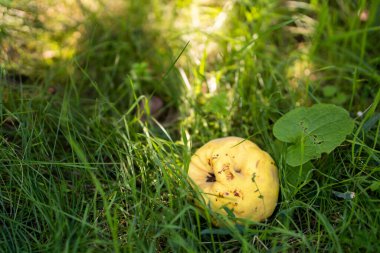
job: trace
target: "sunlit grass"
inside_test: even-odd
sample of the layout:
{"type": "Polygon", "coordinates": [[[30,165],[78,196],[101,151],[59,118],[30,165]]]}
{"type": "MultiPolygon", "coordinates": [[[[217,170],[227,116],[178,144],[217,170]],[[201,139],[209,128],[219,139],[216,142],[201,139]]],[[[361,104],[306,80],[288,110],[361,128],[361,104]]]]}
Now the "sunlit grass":
{"type": "Polygon", "coordinates": [[[349,2],[314,1],[310,3],[294,1],[166,1],[146,0],[109,3],[105,1],[65,1],[57,5],[47,1],[2,5],[1,10],[7,18],[0,21],[1,59],[0,94],[0,251],[9,252],[183,252],[327,251],[340,252],[353,251],[378,252],[380,215],[379,200],[380,181],[379,124],[380,80],[377,35],[379,31],[379,4],[365,1],[349,2]],[[251,139],[273,156],[280,170],[281,194],[276,212],[267,221],[234,226],[230,219],[214,216],[206,207],[201,208],[195,204],[196,195],[185,176],[191,153],[210,139],[233,135],[251,139]],[[285,162],[286,146],[275,139],[272,133],[273,124],[285,113],[298,106],[308,106],[321,102],[338,104],[347,109],[355,120],[355,130],[341,146],[312,163],[308,175],[298,183],[293,177],[298,176],[285,162]],[[333,192],[354,192],[354,199],[342,199],[333,192]],[[211,219],[218,219],[225,224],[224,228],[215,228],[211,219]],[[157,102],[158,112],[153,112],[153,95],[157,102]],[[35,25],[33,17],[40,21],[45,29],[35,25]],[[13,46],[16,58],[10,57],[13,46]]]}

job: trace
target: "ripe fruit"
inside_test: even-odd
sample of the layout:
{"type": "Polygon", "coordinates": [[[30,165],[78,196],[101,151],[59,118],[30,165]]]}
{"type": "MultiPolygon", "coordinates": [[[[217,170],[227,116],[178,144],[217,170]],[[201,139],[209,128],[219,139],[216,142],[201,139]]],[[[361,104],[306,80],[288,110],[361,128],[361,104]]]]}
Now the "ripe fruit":
{"type": "Polygon", "coordinates": [[[189,176],[195,185],[199,187],[201,194],[207,205],[215,212],[227,215],[225,208],[229,209],[234,213],[235,217],[248,219],[254,221],[262,221],[270,216],[273,212],[277,203],[279,191],[279,184],[278,171],[273,160],[268,153],[260,149],[257,145],[250,141],[237,137],[226,137],[213,140],[207,143],[196,151],[191,160],[188,173],[189,176]]]}

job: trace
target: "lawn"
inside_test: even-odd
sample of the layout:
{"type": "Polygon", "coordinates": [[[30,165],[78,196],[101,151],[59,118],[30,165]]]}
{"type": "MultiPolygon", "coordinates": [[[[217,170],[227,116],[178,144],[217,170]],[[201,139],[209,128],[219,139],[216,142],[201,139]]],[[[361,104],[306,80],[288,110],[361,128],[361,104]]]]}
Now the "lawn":
{"type": "Polygon", "coordinates": [[[350,1],[336,0],[289,1],[281,0],[168,0],[116,1],[96,0],[60,1],[46,0],[18,1],[0,0],[0,165],[0,252],[320,252],[380,252],[380,2],[361,0],[350,1]],[[204,204],[199,204],[199,191],[191,186],[187,173],[193,153],[208,141],[225,136],[238,136],[254,142],[273,157],[279,171],[280,193],[277,206],[272,216],[260,222],[246,220],[237,225],[233,216],[226,217],[216,214],[204,204]],[[302,165],[289,165],[289,144],[282,141],[273,131],[275,125],[283,116],[297,108],[308,108],[320,104],[333,104],[347,112],[354,128],[331,152],[321,154],[302,165]],[[215,221],[223,222],[223,227],[214,226],[215,221]]]}

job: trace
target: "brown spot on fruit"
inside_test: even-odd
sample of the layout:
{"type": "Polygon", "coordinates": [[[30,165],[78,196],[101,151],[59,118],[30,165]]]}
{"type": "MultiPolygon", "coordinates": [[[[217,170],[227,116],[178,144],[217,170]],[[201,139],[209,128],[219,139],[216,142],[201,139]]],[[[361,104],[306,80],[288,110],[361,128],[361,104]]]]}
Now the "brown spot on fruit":
{"type": "Polygon", "coordinates": [[[235,172],[240,173],[241,173],[241,169],[236,167],[234,169],[235,172]]]}
{"type": "Polygon", "coordinates": [[[233,180],[234,179],[234,175],[230,172],[226,173],[226,176],[227,180],[233,180]]]}
{"type": "Polygon", "coordinates": [[[225,171],[229,172],[230,165],[228,162],[226,165],[225,163],[220,171],[218,171],[218,174],[220,174],[225,171]]]}
{"type": "Polygon", "coordinates": [[[240,195],[238,191],[236,190],[232,193],[234,193],[234,196],[239,197],[240,197],[240,195]]]}
{"type": "Polygon", "coordinates": [[[260,161],[259,159],[256,163],[256,168],[258,168],[260,161]]]}
{"type": "Polygon", "coordinates": [[[213,160],[218,158],[219,156],[219,154],[216,154],[212,156],[212,158],[213,160]]]}
{"type": "Polygon", "coordinates": [[[228,196],[230,194],[227,192],[225,192],[224,195],[228,196]]]}

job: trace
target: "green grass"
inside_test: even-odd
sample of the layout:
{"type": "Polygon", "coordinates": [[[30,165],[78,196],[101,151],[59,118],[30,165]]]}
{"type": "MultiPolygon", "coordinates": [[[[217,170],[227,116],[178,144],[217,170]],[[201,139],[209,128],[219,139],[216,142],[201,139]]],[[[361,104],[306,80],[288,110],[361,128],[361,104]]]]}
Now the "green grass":
{"type": "MultiPolygon", "coordinates": [[[[79,21],[71,23],[61,17],[39,23],[32,17],[40,17],[44,13],[34,6],[3,2],[2,12],[18,16],[16,9],[27,14],[19,17],[24,23],[0,22],[1,59],[0,94],[0,252],[280,252],[287,251],[378,252],[380,236],[380,64],[378,39],[380,31],[380,4],[376,1],[313,1],[309,3],[274,1],[233,1],[223,29],[209,35],[184,22],[192,1],[165,1],[147,0],[137,4],[127,4],[115,14],[83,8],[72,14],[79,21]],[[272,217],[261,223],[247,222],[242,226],[234,226],[228,218],[218,217],[226,222],[226,228],[212,226],[211,211],[201,211],[192,200],[198,196],[187,181],[186,172],[192,153],[210,139],[232,135],[250,139],[272,155],[279,167],[281,190],[278,206],[272,217]],[[274,138],[272,131],[274,122],[291,109],[323,102],[339,104],[347,109],[355,120],[355,130],[340,147],[312,163],[308,174],[294,186],[294,178],[299,176],[285,162],[286,147],[274,138]],[[147,111],[142,119],[142,104],[153,95],[160,98],[164,104],[156,118],[147,111]],[[199,36],[219,46],[216,51],[202,51],[198,62],[192,53],[198,50],[199,36]],[[355,192],[355,199],[341,199],[332,192],[355,192]],[[42,51],[58,46],[58,53],[52,58],[46,58],[42,51]],[[74,44],[66,41],[78,30],[82,36],[74,44]],[[361,21],[358,14],[362,10],[368,10],[368,19],[361,21]],[[328,85],[337,88],[331,95],[323,91],[328,85]],[[216,92],[209,91],[213,80],[211,76],[217,81],[216,92]],[[55,24],[62,22],[66,28],[54,31],[55,24]],[[195,34],[189,45],[184,35],[195,34]],[[183,74],[189,79],[190,87],[186,85],[183,74]]],[[[214,18],[223,6],[215,2],[201,8],[200,14],[214,18]]]]}

